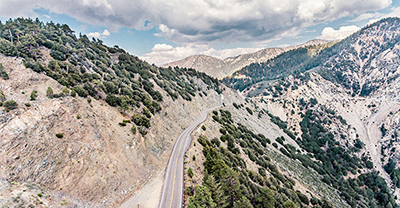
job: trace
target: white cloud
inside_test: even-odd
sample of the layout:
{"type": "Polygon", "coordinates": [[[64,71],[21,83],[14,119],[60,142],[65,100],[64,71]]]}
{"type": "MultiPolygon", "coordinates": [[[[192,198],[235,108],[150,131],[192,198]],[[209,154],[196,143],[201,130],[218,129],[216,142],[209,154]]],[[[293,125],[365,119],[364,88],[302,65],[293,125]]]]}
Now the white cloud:
{"type": "Polygon", "coordinates": [[[260,50],[263,48],[237,48],[229,49],[217,50],[213,48],[210,48],[210,49],[204,52],[203,53],[203,54],[215,57],[220,59],[224,59],[228,57],[233,57],[237,56],[241,54],[250,53],[254,52],[258,50],[260,50]]]}
{"type": "Polygon", "coordinates": [[[139,58],[146,60],[146,61],[153,64],[160,65],[185,58],[191,55],[196,55],[200,54],[212,56],[220,59],[224,59],[224,58],[236,56],[241,54],[254,52],[262,48],[239,48],[229,49],[217,50],[206,45],[188,44],[184,46],[174,47],[170,45],[166,44],[157,44],[152,48],[152,52],[146,54],[139,58]]]}
{"type": "Polygon", "coordinates": [[[330,40],[335,40],[342,39],[361,29],[357,26],[353,25],[350,26],[343,26],[336,30],[331,27],[325,27],[322,31],[321,33],[322,35],[316,38],[330,40]]]}
{"type": "Polygon", "coordinates": [[[173,46],[165,44],[157,44],[153,47],[152,51],[158,51],[156,52],[165,51],[170,51],[174,49],[173,46]]]}
{"type": "Polygon", "coordinates": [[[367,11],[373,12],[390,6],[392,0],[354,0],[350,1],[336,0],[284,0],[276,1],[254,0],[220,0],[216,1],[204,0],[121,0],[117,1],[97,0],[2,0],[0,4],[0,16],[8,17],[24,16],[33,13],[33,9],[42,8],[46,9],[53,13],[66,14],[86,23],[107,26],[112,32],[121,27],[140,29],[147,29],[151,26],[159,26],[161,32],[158,36],[163,36],[168,40],[186,44],[190,43],[205,44],[215,41],[230,43],[240,41],[263,41],[281,36],[289,31],[297,30],[320,23],[334,20],[346,16],[359,15],[367,11]],[[152,22],[145,27],[145,21],[152,22]]]}
{"type": "Polygon", "coordinates": [[[382,16],[382,14],[378,12],[374,13],[366,13],[362,14],[349,22],[356,22],[369,19],[373,18],[377,18],[381,16],[382,16]]]}
{"type": "Polygon", "coordinates": [[[87,34],[87,36],[88,36],[96,38],[107,38],[105,37],[110,36],[110,32],[106,29],[101,33],[99,32],[92,32],[87,34]]]}
{"type": "Polygon", "coordinates": [[[189,44],[185,46],[174,47],[170,45],[164,44],[157,44],[152,48],[152,52],[145,54],[141,57],[140,58],[145,60],[150,63],[153,64],[153,63],[159,65],[167,63],[173,61],[182,59],[190,55],[199,54],[209,49],[206,45],[199,45],[189,44]]]}
{"type": "Polygon", "coordinates": [[[391,9],[390,7],[389,13],[382,13],[378,12],[372,13],[365,13],[360,15],[354,19],[349,22],[356,22],[364,20],[368,20],[370,21],[366,24],[372,24],[379,20],[383,18],[392,17],[400,17],[400,7],[392,7],[391,9]]]}
{"type": "Polygon", "coordinates": [[[384,17],[400,17],[400,7],[393,7],[389,13],[383,16],[384,17]]]}
{"type": "Polygon", "coordinates": [[[110,36],[110,32],[106,29],[105,29],[102,34],[105,36],[110,36]]]}

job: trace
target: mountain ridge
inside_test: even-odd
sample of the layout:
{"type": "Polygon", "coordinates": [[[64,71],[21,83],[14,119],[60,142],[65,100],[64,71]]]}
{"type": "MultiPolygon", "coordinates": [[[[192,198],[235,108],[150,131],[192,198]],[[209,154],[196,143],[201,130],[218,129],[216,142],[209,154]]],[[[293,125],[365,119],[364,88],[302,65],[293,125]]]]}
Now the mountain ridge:
{"type": "Polygon", "coordinates": [[[228,57],[222,60],[212,56],[204,55],[193,55],[180,60],[161,65],[164,67],[175,67],[175,66],[188,68],[192,68],[206,73],[210,75],[219,79],[232,75],[235,71],[239,70],[243,67],[252,63],[259,62],[264,62],[281,54],[287,51],[302,47],[309,46],[307,45],[325,44],[332,41],[323,40],[319,39],[315,39],[299,45],[280,48],[279,47],[262,49],[252,53],[241,54],[233,57],[228,57]]]}

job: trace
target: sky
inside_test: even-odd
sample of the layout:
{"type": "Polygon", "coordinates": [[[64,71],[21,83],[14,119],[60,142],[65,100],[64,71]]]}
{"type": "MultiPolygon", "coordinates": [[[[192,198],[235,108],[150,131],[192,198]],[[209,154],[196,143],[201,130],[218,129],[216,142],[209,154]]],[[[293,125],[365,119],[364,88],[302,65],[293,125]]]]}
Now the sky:
{"type": "Polygon", "coordinates": [[[117,45],[132,54],[151,63],[159,65],[173,61],[179,60],[191,55],[203,54],[213,56],[221,59],[272,47],[282,47],[301,44],[313,39],[325,39],[332,40],[344,38],[371,23],[385,17],[400,17],[400,0],[268,0],[117,0],[0,0],[0,20],[4,22],[10,18],[27,17],[34,19],[38,17],[41,21],[67,24],[74,30],[76,35],[80,33],[103,40],[104,44],[111,46],[117,45]]]}

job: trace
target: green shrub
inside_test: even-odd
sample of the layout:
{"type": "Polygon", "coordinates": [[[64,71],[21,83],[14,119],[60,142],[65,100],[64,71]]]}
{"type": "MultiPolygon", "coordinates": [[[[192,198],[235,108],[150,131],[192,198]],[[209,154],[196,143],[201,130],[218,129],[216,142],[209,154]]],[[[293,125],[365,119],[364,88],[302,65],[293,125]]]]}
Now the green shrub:
{"type": "Polygon", "coordinates": [[[277,143],[272,143],[272,144],[275,148],[279,148],[278,147],[277,143]]]}
{"type": "Polygon", "coordinates": [[[135,124],[139,126],[143,126],[147,128],[148,128],[152,125],[150,125],[150,120],[146,117],[139,114],[134,114],[131,119],[135,124]]]}
{"type": "Polygon", "coordinates": [[[107,94],[107,96],[105,100],[110,106],[115,106],[113,107],[120,105],[121,103],[121,99],[119,97],[112,94],[107,94]]]}
{"type": "Polygon", "coordinates": [[[61,133],[57,133],[56,136],[58,138],[63,138],[63,134],[61,133]]]}
{"type": "Polygon", "coordinates": [[[143,136],[145,136],[148,132],[142,127],[137,128],[139,129],[139,133],[143,136]]]}
{"type": "Polygon", "coordinates": [[[213,138],[211,141],[211,143],[217,146],[218,148],[220,145],[220,140],[217,138],[213,138]]]}
{"type": "Polygon", "coordinates": [[[71,93],[70,92],[69,90],[65,85],[63,89],[62,88],[62,93],[67,94],[71,93]]]}
{"type": "Polygon", "coordinates": [[[148,108],[144,107],[143,108],[143,113],[147,118],[151,118],[151,114],[148,108]]]}
{"type": "Polygon", "coordinates": [[[135,125],[132,125],[131,130],[132,133],[135,134],[136,134],[137,130],[135,125]]]}
{"type": "Polygon", "coordinates": [[[12,100],[8,100],[3,103],[3,107],[5,107],[6,111],[8,111],[13,110],[17,108],[18,104],[16,101],[12,100]]]}
{"type": "Polygon", "coordinates": [[[30,95],[30,100],[32,101],[36,100],[36,99],[38,95],[37,96],[37,91],[35,90],[33,90],[30,95]]]}
{"type": "Polygon", "coordinates": [[[76,92],[73,88],[71,91],[71,95],[72,97],[76,97],[76,92]]]}
{"type": "Polygon", "coordinates": [[[72,89],[81,97],[86,97],[88,96],[88,92],[82,87],[81,86],[77,86],[72,89]]]}
{"type": "Polygon", "coordinates": [[[46,96],[50,98],[53,98],[53,91],[51,87],[48,87],[46,92],[46,96]]]}
{"type": "Polygon", "coordinates": [[[6,101],[6,97],[2,90],[0,88],[0,102],[2,102],[6,101]]]}
{"type": "Polygon", "coordinates": [[[253,115],[253,112],[250,108],[246,107],[246,109],[250,115],[253,115]]]}
{"type": "Polygon", "coordinates": [[[206,128],[203,124],[201,128],[203,129],[201,130],[204,130],[205,132],[206,128]]]}
{"type": "Polygon", "coordinates": [[[190,178],[191,178],[195,175],[194,174],[191,168],[189,166],[189,168],[187,173],[190,178]]]}
{"type": "Polygon", "coordinates": [[[4,80],[8,80],[9,78],[9,77],[6,71],[2,71],[1,70],[0,75],[4,80]]]}
{"type": "Polygon", "coordinates": [[[26,108],[27,107],[30,107],[32,105],[29,103],[25,103],[26,108]]]}

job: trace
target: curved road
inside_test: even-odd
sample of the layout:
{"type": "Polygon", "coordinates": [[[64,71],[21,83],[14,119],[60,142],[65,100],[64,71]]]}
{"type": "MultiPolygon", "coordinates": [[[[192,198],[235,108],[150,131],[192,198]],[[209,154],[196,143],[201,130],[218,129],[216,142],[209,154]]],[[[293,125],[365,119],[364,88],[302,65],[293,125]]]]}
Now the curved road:
{"type": "Polygon", "coordinates": [[[201,116],[195,120],[192,124],[183,131],[177,140],[172,151],[166,170],[165,175],[163,190],[161,194],[161,199],[159,203],[159,208],[178,208],[182,207],[183,199],[183,191],[184,187],[183,183],[184,179],[184,156],[186,152],[190,145],[192,139],[190,134],[199,124],[206,120],[207,114],[216,108],[211,108],[202,112],[201,116]]]}

